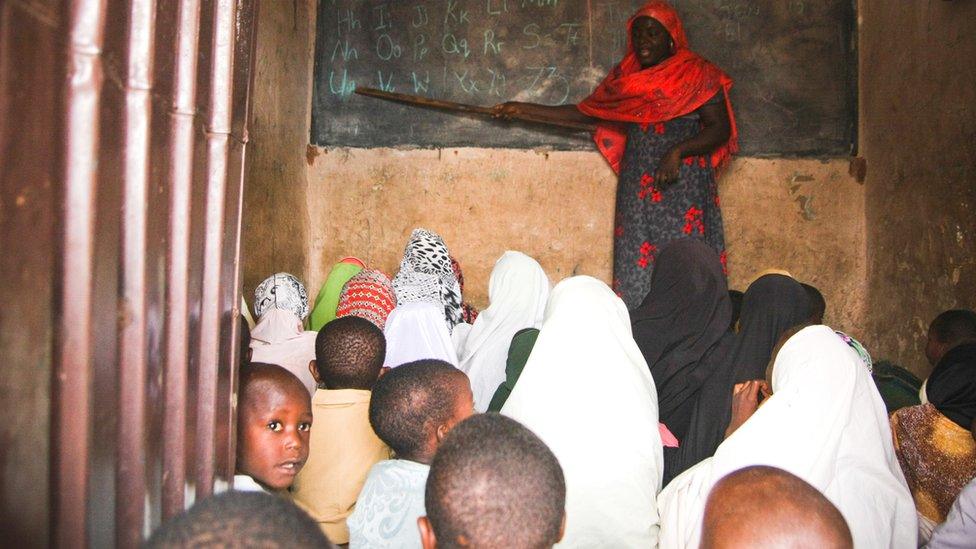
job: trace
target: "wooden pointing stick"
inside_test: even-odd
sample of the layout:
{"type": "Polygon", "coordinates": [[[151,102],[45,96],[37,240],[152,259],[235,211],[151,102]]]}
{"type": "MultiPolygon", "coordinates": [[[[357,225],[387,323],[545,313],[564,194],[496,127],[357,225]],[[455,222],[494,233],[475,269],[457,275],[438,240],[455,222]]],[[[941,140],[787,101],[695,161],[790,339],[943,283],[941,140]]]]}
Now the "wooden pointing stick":
{"type": "MultiPolygon", "coordinates": [[[[493,108],[448,101],[434,99],[406,94],[385,91],[367,87],[356,87],[355,94],[416,106],[446,111],[495,117],[496,113],[493,108]]],[[[527,114],[510,115],[510,119],[588,132],[595,131],[596,125],[577,122],[565,121],[527,114]]]]}

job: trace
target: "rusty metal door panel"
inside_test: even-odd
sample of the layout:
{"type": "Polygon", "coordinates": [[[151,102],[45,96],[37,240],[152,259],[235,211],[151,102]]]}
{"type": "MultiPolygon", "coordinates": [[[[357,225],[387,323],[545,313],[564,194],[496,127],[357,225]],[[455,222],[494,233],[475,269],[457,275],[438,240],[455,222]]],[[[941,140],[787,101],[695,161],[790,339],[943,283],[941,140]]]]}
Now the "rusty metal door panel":
{"type": "Polygon", "coordinates": [[[161,43],[173,44],[173,48],[158,48],[161,57],[157,61],[157,66],[173,67],[171,71],[157,81],[167,82],[170,93],[166,93],[165,83],[160,95],[167,99],[165,120],[169,127],[166,157],[168,161],[165,186],[168,191],[169,218],[164,232],[167,236],[165,345],[164,394],[162,439],[166,441],[162,449],[163,484],[162,489],[162,516],[168,518],[180,512],[184,506],[187,454],[187,409],[190,320],[190,268],[191,201],[192,197],[196,77],[200,9],[198,0],[160,1],[160,19],[172,15],[159,26],[161,43]]]}
{"type": "MultiPolygon", "coordinates": [[[[58,215],[47,241],[57,255],[52,313],[57,337],[53,347],[51,506],[52,544],[58,546],[136,547],[155,524],[230,481],[234,467],[234,417],[239,290],[240,215],[253,54],[254,0],[74,0],[64,5],[63,33],[49,33],[47,53],[64,51],[63,59],[47,61],[64,86],[50,99],[52,124],[65,129],[47,153],[55,168],[51,215],[58,215]]],[[[9,65],[0,52],[0,107],[8,109],[9,65]]],[[[9,43],[9,3],[0,6],[0,47],[9,43]]],[[[9,127],[0,121],[0,144],[9,143],[9,127]]]]}
{"type": "Polygon", "coordinates": [[[78,0],[68,4],[64,28],[67,39],[64,68],[63,142],[62,191],[63,217],[60,244],[60,274],[58,282],[54,318],[58,318],[54,351],[52,453],[52,496],[53,542],[56,547],[67,547],[87,539],[89,527],[87,514],[90,479],[92,439],[92,311],[96,173],[99,153],[99,112],[103,79],[101,50],[103,42],[106,7],[104,3],[78,0]]]}
{"type": "Polygon", "coordinates": [[[239,307],[242,276],[240,263],[243,202],[243,184],[245,175],[248,140],[248,124],[251,118],[250,101],[256,50],[256,3],[248,0],[238,0],[235,27],[235,65],[251,67],[248,71],[234,71],[231,125],[231,152],[227,180],[240,183],[228,185],[225,209],[226,214],[225,241],[230,244],[224,249],[223,268],[224,278],[232,283],[224,285],[222,297],[225,303],[232,303],[232,313],[222,318],[222,373],[219,380],[222,394],[231,397],[221,399],[218,410],[218,448],[223,448],[223,454],[218,456],[217,472],[226,478],[232,477],[234,472],[236,442],[235,438],[236,420],[237,368],[240,362],[238,341],[240,312],[239,307]]]}

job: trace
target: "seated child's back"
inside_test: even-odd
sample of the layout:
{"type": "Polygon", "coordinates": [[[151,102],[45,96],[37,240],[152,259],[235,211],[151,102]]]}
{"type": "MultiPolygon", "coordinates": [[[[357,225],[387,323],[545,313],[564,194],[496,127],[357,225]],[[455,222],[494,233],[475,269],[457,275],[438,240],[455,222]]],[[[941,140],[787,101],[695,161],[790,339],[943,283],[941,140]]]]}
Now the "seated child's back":
{"type": "Polygon", "coordinates": [[[564,475],[557,459],[544,442],[517,421],[495,413],[476,415],[460,423],[438,449],[427,482],[425,498],[427,516],[420,519],[418,526],[425,548],[446,547],[537,549],[552,547],[562,536],[565,513],[566,488],[564,475]]]}
{"type": "Polygon", "coordinates": [[[343,544],[350,540],[346,521],[353,509],[368,472],[374,464],[390,457],[390,450],[375,434],[369,422],[370,391],[380,374],[385,355],[385,340],[382,332],[370,322],[358,317],[350,316],[331,321],[320,330],[316,340],[316,359],[309,366],[318,386],[312,400],[315,427],[311,434],[309,460],[292,488],[293,498],[306,509],[333,542],[343,544]]]}
{"type": "Polygon", "coordinates": [[[354,512],[349,518],[350,548],[421,548],[417,519],[425,514],[424,500],[426,480],[437,446],[454,425],[470,415],[473,409],[473,397],[467,375],[444,361],[427,359],[401,365],[384,375],[375,385],[369,410],[369,419],[376,433],[395,453],[398,458],[377,463],[370,471],[354,512]]]}

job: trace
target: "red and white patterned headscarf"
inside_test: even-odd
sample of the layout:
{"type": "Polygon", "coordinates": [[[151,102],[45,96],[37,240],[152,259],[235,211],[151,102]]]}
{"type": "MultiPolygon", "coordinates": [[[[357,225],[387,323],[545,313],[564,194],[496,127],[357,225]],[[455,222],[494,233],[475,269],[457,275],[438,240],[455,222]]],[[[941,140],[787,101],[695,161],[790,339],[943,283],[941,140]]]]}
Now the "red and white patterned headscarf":
{"type": "Polygon", "coordinates": [[[348,316],[356,316],[370,321],[380,329],[384,329],[387,317],[397,304],[392,282],[388,276],[378,270],[367,269],[362,271],[351,278],[344,286],[340,295],[336,314],[337,318],[348,316]]]}

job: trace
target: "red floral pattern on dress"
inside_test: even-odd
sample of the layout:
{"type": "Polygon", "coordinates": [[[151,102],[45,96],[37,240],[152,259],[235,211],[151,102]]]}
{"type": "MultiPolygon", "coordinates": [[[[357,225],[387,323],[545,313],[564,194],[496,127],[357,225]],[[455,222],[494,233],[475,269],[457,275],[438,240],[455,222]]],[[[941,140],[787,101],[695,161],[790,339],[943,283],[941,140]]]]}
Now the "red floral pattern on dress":
{"type": "Polygon", "coordinates": [[[694,162],[694,157],[687,157],[683,159],[684,164],[687,166],[692,166],[694,162]]]}
{"type": "Polygon", "coordinates": [[[639,251],[640,255],[639,259],[637,261],[637,265],[642,269],[646,269],[650,263],[654,262],[657,249],[657,246],[645,240],[640,247],[639,251]]]}
{"type": "Polygon", "coordinates": [[[685,234],[690,235],[696,230],[701,235],[705,235],[705,227],[702,220],[703,210],[699,209],[695,206],[691,206],[684,215],[685,225],[684,223],[683,231],[685,234]]]}
{"type": "Polygon", "coordinates": [[[624,234],[624,228],[622,225],[618,225],[615,229],[614,233],[616,238],[621,238],[624,234]]]}
{"type": "Polygon", "coordinates": [[[698,162],[700,167],[702,168],[706,168],[707,166],[707,161],[705,157],[701,156],[702,157],[698,157],[698,162]]]}
{"type": "Polygon", "coordinates": [[[723,274],[727,276],[728,276],[727,255],[727,251],[723,250],[720,255],[720,261],[722,266],[723,274]]]}
{"type": "Polygon", "coordinates": [[[664,123],[655,123],[654,128],[655,134],[660,135],[666,134],[665,133],[665,131],[666,127],[664,123]]]}
{"type": "Polygon", "coordinates": [[[654,184],[654,177],[646,173],[642,175],[640,184],[641,188],[638,194],[638,199],[643,201],[646,197],[650,196],[652,202],[657,203],[662,201],[662,193],[654,184]]]}
{"type": "Polygon", "coordinates": [[[713,200],[716,207],[720,207],[720,198],[718,194],[716,193],[714,196],[713,200]]]}

